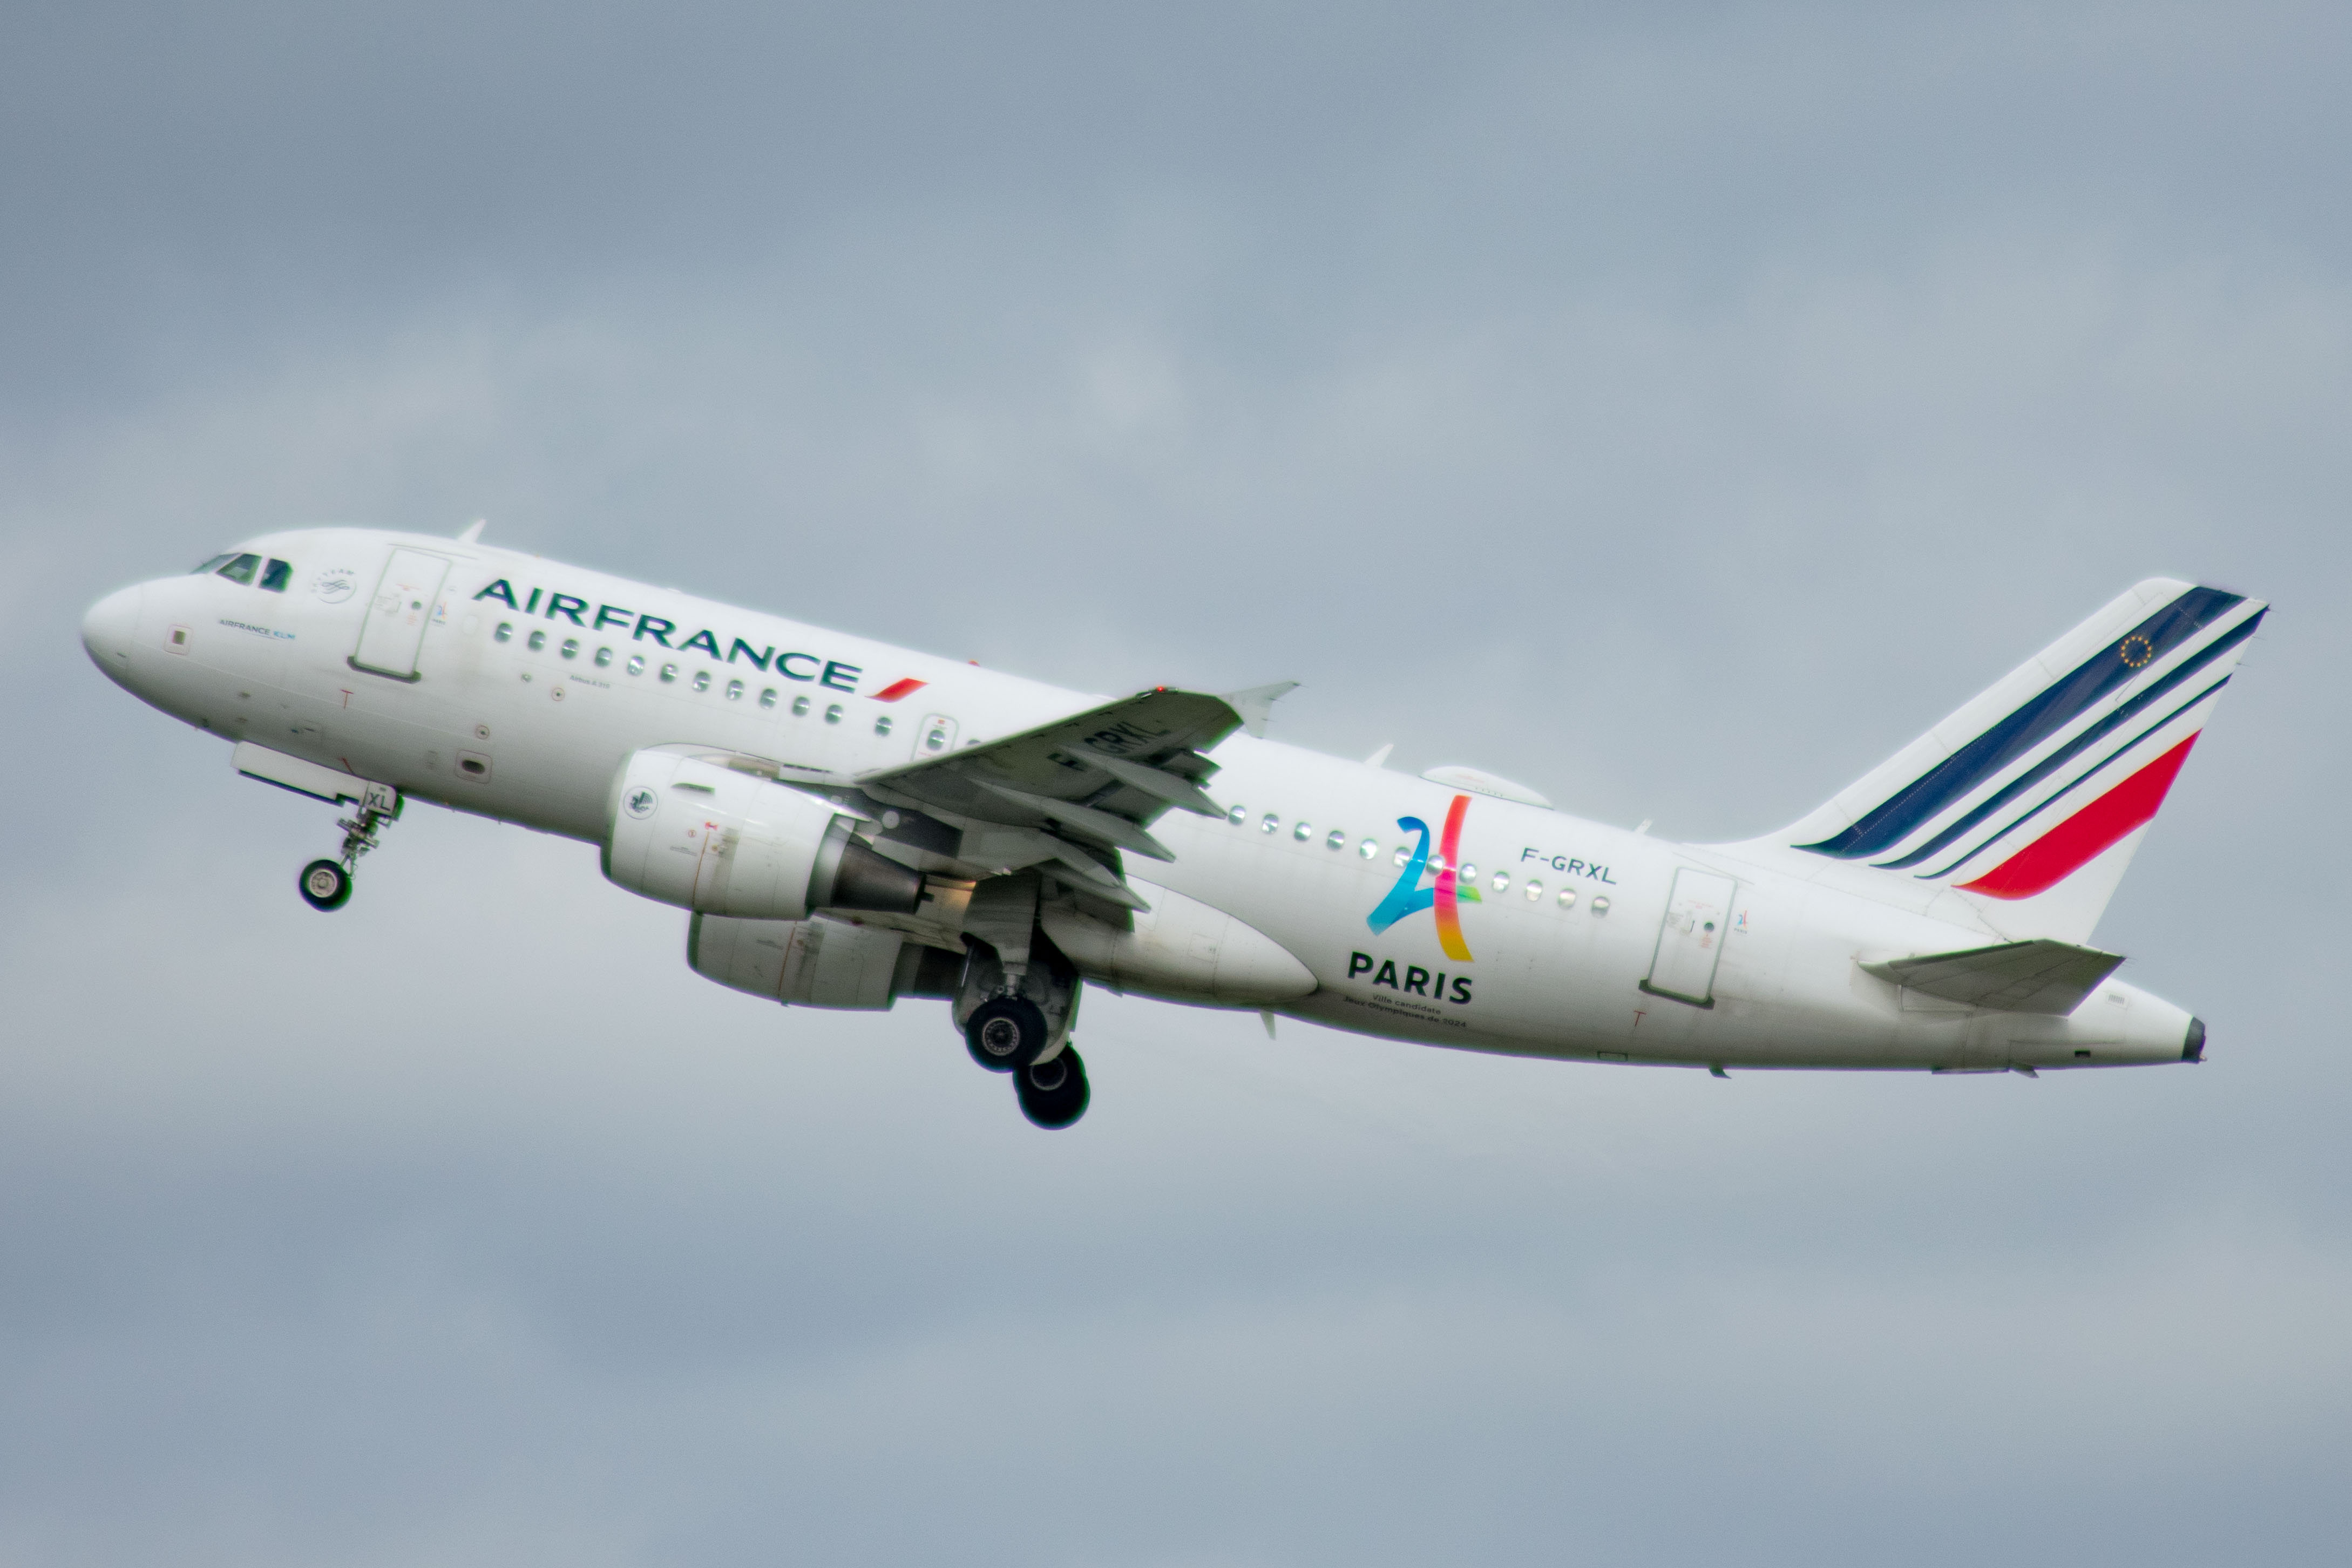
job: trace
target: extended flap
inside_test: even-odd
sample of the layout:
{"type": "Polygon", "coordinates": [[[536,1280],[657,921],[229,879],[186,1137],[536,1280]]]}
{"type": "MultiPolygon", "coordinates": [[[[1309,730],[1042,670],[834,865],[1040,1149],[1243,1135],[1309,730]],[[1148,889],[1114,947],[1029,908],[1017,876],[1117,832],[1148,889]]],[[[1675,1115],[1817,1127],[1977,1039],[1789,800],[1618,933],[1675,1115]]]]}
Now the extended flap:
{"type": "Polygon", "coordinates": [[[2069,1014],[2124,961],[2123,956],[2048,939],[2036,939],[1949,952],[1860,963],[1865,972],[1927,995],[1976,1006],[2014,1012],[2055,1015],[2069,1014]]]}

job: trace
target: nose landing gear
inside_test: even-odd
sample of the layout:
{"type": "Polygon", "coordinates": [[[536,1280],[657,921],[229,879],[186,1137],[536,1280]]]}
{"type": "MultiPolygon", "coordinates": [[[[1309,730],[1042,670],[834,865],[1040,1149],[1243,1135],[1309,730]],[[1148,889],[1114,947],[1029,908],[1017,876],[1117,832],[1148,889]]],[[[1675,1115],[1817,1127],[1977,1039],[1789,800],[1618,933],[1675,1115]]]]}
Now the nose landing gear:
{"type": "Polygon", "coordinates": [[[332,860],[320,859],[304,867],[299,884],[301,896],[312,908],[324,912],[338,909],[350,899],[352,887],[352,876],[341,864],[332,860]]]}
{"type": "Polygon", "coordinates": [[[346,831],[338,859],[317,859],[304,868],[297,884],[301,896],[312,908],[327,913],[340,908],[351,899],[357,860],[377,846],[377,836],[384,823],[398,819],[404,801],[397,792],[381,785],[370,784],[352,817],[339,820],[337,825],[346,831]]]}

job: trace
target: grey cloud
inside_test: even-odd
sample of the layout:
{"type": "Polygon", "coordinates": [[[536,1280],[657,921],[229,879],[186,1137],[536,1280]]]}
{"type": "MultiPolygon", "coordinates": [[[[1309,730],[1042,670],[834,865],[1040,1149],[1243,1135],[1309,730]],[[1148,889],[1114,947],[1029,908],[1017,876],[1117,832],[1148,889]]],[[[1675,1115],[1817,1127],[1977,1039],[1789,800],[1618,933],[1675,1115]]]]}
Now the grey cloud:
{"type": "Polygon", "coordinates": [[[2350,1383],[2335,1329],[2352,1292],[2342,1158],[2340,715],[2352,303],[2338,200],[2345,27],[2294,7],[1538,10],[1236,8],[1135,17],[1053,9],[407,8],[23,10],[0,41],[0,641],[12,752],[0,967],[0,1556],[30,1562],[2320,1562],[2336,1554],[2350,1383]],[[1275,733],[1330,750],[1491,767],[1601,819],[1729,838],[1793,819],[2138,576],[2200,575],[2279,603],[2101,930],[2142,982],[2213,1022],[2205,1068],[2000,1082],[1657,1073],[1469,1058],[1092,996],[1083,1030],[1098,1098],[1080,1129],[1036,1136],[923,1004],[867,1019],[765,1010],[686,971],[679,917],[604,887],[583,849],[422,808],[395,828],[352,907],[322,921],[287,885],[330,836],[326,812],[232,779],[215,743],[135,706],[87,666],[73,630],[91,597],[267,528],[323,517],[448,530],[486,514],[501,540],[1090,688],[1300,678],[1275,733]]]}

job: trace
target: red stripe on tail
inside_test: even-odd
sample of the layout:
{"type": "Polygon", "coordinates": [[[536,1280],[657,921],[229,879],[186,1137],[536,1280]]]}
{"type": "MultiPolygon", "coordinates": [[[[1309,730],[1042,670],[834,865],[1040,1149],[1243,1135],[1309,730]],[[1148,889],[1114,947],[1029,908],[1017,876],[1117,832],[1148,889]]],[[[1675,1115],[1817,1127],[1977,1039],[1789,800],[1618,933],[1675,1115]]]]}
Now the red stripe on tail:
{"type": "Polygon", "coordinates": [[[2137,770],[2112,789],[1979,878],[1959,885],[1959,889],[2006,900],[2032,897],[2053,887],[2126,835],[2153,820],[2198,736],[2197,732],[2137,770]]]}

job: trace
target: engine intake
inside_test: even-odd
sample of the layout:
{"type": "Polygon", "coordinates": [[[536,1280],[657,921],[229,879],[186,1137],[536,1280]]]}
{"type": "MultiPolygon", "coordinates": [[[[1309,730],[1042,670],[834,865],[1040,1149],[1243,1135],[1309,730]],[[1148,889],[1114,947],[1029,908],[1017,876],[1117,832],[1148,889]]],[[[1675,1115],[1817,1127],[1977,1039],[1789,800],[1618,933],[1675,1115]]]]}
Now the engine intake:
{"type": "Polygon", "coordinates": [[[854,838],[855,820],[820,799],[687,750],[656,747],[631,754],[615,777],[603,862],[604,874],[616,884],[647,897],[702,913],[764,920],[800,920],[819,907],[912,913],[923,890],[920,874],[881,855],[854,838]]]}

